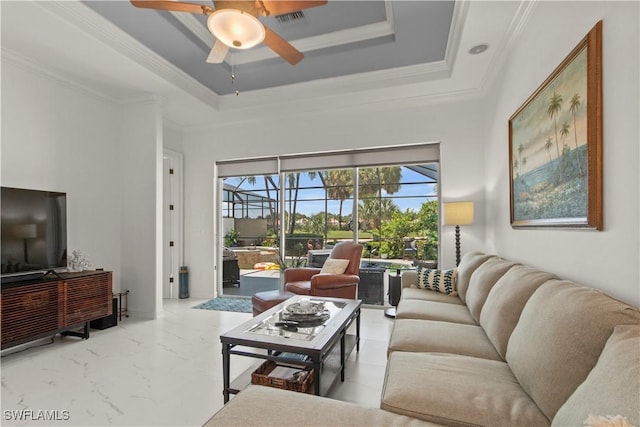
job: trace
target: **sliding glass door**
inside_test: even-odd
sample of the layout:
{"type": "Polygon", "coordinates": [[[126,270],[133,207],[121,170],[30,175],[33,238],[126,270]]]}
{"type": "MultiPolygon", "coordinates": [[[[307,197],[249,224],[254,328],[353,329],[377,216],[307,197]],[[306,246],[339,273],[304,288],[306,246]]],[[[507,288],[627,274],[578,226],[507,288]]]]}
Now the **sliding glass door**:
{"type": "Polygon", "coordinates": [[[279,242],[280,192],[279,175],[232,176],[219,180],[222,186],[220,231],[223,238],[221,249],[223,269],[221,294],[230,295],[250,296],[257,292],[278,289],[280,281],[279,242]]]}
{"type": "Polygon", "coordinates": [[[279,289],[282,285],[280,279],[281,269],[289,267],[321,267],[335,244],[347,240],[364,244],[363,267],[373,267],[383,270],[392,268],[409,267],[423,260],[437,266],[439,229],[438,186],[439,172],[438,147],[426,144],[418,147],[412,146],[386,150],[362,150],[347,155],[343,152],[304,156],[299,155],[250,160],[246,165],[241,161],[219,162],[220,216],[218,230],[224,241],[219,249],[223,264],[223,286],[218,288],[225,295],[249,296],[264,290],[279,289]],[[236,170],[249,171],[258,169],[274,171],[269,173],[234,175],[230,172],[236,170]],[[418,163],[409,162],[416,157],[434,160],[418,163]],[[228,273],[237,270],[237,280],[228,273]]]}

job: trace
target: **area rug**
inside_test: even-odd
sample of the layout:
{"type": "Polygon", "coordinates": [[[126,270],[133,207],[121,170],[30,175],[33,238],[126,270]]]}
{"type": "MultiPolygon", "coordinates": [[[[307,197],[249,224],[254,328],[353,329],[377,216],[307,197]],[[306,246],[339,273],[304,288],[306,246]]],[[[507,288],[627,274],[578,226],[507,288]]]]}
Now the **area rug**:
{"type": "Polygon", "coordinates": [[[199,309],[225,311],[249,313],[253,312],[252,311],[252,305],[251,300],[247,299],[218,297],[218,298],[213,299],[195,306],[192,308],[199,309]]]}

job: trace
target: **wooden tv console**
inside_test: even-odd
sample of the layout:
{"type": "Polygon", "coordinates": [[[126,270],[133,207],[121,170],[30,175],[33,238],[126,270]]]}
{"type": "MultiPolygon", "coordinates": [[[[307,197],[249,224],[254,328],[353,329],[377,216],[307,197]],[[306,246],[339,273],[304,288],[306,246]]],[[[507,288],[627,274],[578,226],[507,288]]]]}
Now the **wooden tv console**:
{"type": "Polygon", "coordinates": [[[85,339],[89,338],[89,322],[112,314],[112,273],[107,271],[85,271],[74,273],[64,273],[18,282],[2,284],[1,295],[1,348],[3,349],[61,333],[80,337],[85,339]],[[83,332],[75,332],[81,328],[83,332]]]}

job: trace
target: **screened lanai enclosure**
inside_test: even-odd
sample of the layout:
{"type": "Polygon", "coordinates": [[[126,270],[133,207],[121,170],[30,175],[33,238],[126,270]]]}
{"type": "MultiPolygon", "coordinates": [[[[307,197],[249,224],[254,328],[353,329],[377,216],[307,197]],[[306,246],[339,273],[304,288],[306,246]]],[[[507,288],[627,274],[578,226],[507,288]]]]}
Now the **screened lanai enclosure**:
{"type": "Polygon", "coordinates": [[[304,266],[321,268],[335,243],[346,240],[360,242],[364,248],[361,266],[361,289],[367,286],[366,280],[374,280],[381,288],[375,299],[364,303],[383,305],[387,302],[378,295],[386,295],[387,271],[411,267],[423,261],[437,266],[439,228],[438,215],[439,163],[435,161],[421,164],[398,163],[361,167],[302,169],[277,173],[233,175],[229,173],[219,177],[220,223],[219,231],[223,241],[223,274],[219,294],[227,295],[250,296],[259,291],[281,289],[280,273],[284,268],[304,266]]]}

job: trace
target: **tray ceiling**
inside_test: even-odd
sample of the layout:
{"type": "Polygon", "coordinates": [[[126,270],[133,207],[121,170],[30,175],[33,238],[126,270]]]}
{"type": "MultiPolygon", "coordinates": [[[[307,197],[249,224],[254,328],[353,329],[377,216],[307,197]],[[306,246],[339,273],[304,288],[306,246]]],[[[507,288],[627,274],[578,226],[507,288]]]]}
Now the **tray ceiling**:
{"type": "MultiPolygon", "coordinates": [[[[209,64],[205,60],[215,40],[207,29],[204,15],[136,8],[127,1],[88,1],[87,5],[156,53],[219,95],[234,93],[237,88],[243,92],[360,73],[444,61],[453,15],[454,1],[342,1],[330,0],[327,5],[306,9],[296,16],[286,15],[284,19],[276,17],[260,17],[261,21],[304,53],[305,59],[293,67],[263,45],[247,50],[231,50],[223,64],[209,64]],[[236,78],[234,86],[230,78],[232,71],[236,78]]],[[[212,2],[199,2],[210,6],[212,2]]]]}
{"type": "Polygon", "coordinates": [[[354,1],[329,0],[327,5],[305,10],[303,19],[282,23],[264,22],[306,55],[298,65],[292,66],[262,46],[228,57],[225,63],[216,65],[205,62],[213,39],[200,16],[166,13],[133,7],[129,1],[20,1],[1,0],[1,59],[40,72],[99,96],[121,103],[137,102],[152,97],[162,103],[165,118],[184,127],[213,126],[285,115],[289,117],[323,111],[378,106],[388,108],[479,95],[498,73],[502,62],[535,1],[354,1]],[[488,50],[478,56],[468,52],[478,44],[488,44],[488,50]],[[234,71],[240,96],[235,96],[230,76],[234,71]]]}

